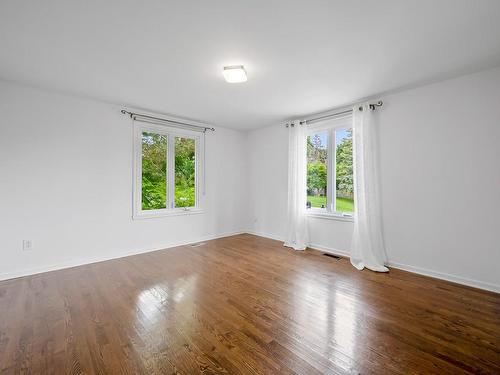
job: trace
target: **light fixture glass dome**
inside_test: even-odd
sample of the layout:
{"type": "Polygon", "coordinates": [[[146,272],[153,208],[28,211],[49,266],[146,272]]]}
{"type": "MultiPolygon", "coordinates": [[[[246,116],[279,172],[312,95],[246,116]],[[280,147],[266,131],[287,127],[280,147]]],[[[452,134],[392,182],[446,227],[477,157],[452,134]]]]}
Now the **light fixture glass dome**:
{"type": "Polygon", "coordinates": [[[223,70],[223,74],[225,79],[228,83],[238,83],[247,81],[247,75],[243,65],[236,65],[232,66],[225,66],[223,70]]]}

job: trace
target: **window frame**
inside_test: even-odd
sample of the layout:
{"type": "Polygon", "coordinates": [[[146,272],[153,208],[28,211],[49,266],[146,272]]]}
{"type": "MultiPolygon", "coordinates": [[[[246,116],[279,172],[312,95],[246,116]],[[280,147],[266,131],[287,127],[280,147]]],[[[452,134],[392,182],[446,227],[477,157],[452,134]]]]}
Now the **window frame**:
{"type": "Polygon", "coordinates": [[[306,137],[322,132],[328,134],[327,155],[327,203],[325,208],[313,207],[307,209],[308,216],[319,217],[333,219],[339,219],[347,221],[353,221],[354,212],[348,212],[336,211],[336,131],[344,129],[353,129],[353,118],[352,113],[348,115],[340,116],[313,124],[308,125],[306,137]],[[350,119],[350,126],[346,126],[346,124],[340,121],[345,119],[350,119]]]}
{"type": "Polygon", "coordinates": [[[195,131],[173,127],[166,125],[153,124],[136,120],[134,123],[134,128],[133,135],[134,139],[133,181],[133,219],[137,219],[194,214],[203,213],[202,197],[204,193],[200,190],[204,185],[204,174],[202,169],[204,165],[204,138],[202,132],[195,131]],[[149,210],[142,210],[142,134],[145,132],[160,134],[166,137],[167,141],[167,157],[166,170],[167,176],[166,187],[167,191],[166,198],[166,208],[149,210]],[[192,207],[174,207],[175,201],[175,137],[194,139],[195,143],[195,205],[192,207]]]}

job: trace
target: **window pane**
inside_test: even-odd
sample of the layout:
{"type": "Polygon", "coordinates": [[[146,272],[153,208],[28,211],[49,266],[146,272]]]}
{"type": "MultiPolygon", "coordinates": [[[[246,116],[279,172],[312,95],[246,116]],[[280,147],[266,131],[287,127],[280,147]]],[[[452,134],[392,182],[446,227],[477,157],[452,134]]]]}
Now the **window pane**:
{"type": "Polygon", "coordinates": [[[354,212],[354,207],[353,194],[354,190],[353,185],[353,168],[352,135],[352,129],[340,129],[335,131],[336,137],[336,206],[335,210],[339,212],[354,212]]]}
{"type": "Polygon", "coordinates": [[[175,140],[175,207],[193,207],[195,204],[195,139],[176,137],[175,140]]]}
{"type": "Polygon", "coordinates": [[[327,175],[328,143],[328,132],[316,132],[307,137],[307,207],[326,208],[327,204],[327,175]]]}
{"type": "Polygon", "coordinates": [[[143,132],[142,135],[142,210],[162,209],[166,207],[166,191],[167,171],[166,167],[167,153],[167,137],[163,135],[153,133],[143,132]]]}

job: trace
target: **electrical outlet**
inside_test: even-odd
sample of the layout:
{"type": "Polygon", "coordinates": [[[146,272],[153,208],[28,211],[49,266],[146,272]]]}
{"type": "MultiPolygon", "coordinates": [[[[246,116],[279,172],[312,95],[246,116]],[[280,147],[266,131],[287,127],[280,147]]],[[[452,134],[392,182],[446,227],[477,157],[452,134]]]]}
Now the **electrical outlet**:
{"type": "Polygon", "coordinates": [[[33,249],[33,241],[31,240],[23,240],[23,250],[25,251],[29,251],[33,249]]]}

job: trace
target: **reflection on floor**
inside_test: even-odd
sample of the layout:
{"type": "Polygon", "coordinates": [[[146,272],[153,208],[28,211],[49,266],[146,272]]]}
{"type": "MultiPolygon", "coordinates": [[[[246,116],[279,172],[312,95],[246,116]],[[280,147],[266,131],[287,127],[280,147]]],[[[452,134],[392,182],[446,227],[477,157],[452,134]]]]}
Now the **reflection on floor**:
{"type": "Polygon", "coordinates": [[[395,270],[387,274],[357,271],[344,259],[326,258],[316,251],[296,252],[285,248],[279,242],[250,235],[241,235],[210,241],[200,247],[181,247],[8,281],[0,282],[0,373],[130,373],[237,374],[402,373],[500,373],[500,295],[395,270]]]}

